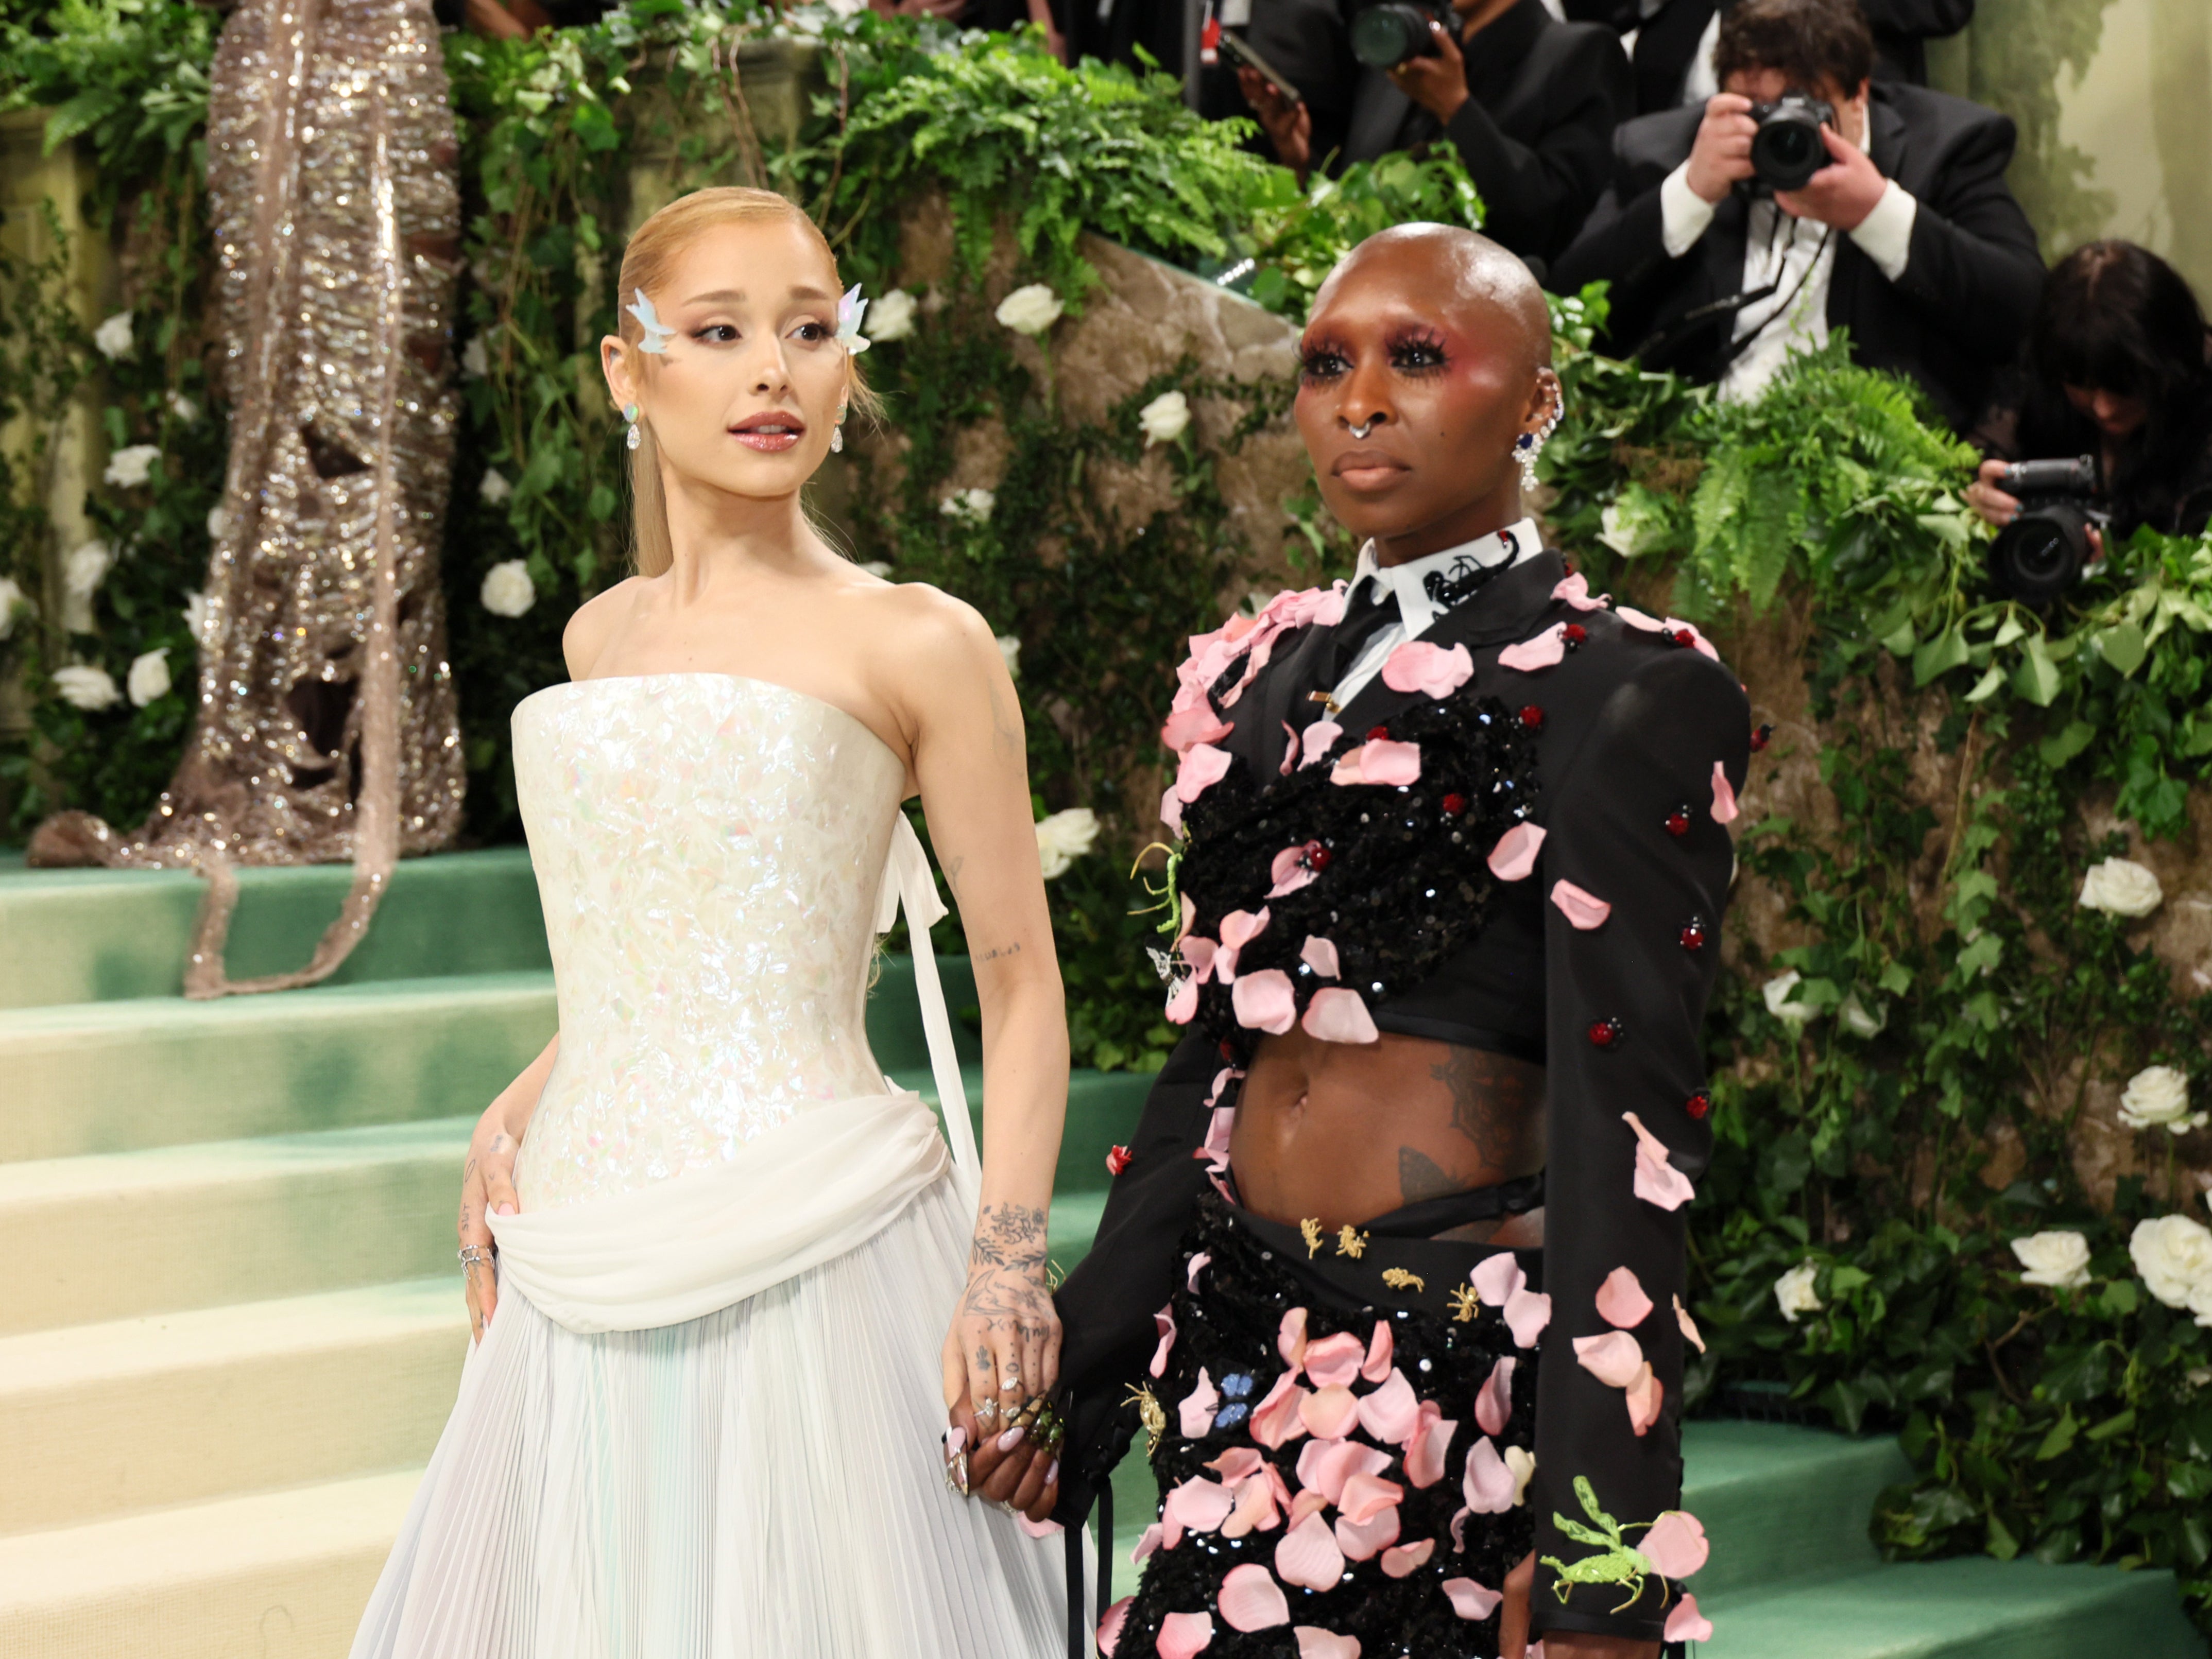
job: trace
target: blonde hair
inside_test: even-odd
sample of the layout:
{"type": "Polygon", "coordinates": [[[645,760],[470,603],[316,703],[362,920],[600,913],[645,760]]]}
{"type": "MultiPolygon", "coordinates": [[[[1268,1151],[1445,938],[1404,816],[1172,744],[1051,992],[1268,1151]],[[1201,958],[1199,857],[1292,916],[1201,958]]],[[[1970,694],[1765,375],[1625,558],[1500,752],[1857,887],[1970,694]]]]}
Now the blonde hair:
{"type": "MultiPolygon", "coordinates": [[[[770,191],[725,185],[684,195],[651,215],[631,236],[624,253],[618,282],[618,336],[631,347],[642,343],[643,327],[627,308],[629,297],[640,289],[648,293],[661,286],[684,247],[701,232],[718,225],[781,220],[803,228],[836,273],[836,258],[812,219],[788,199],[770,191]]],[[[654,434],[642,417],[636,425],[641,441],[629,456],[634,560],[638,574],[649,577],[665,573],[673,563],[672,544],[654,434]]],[[[860,374],[857,361],[848,358],[852,408],[865,416],[875,417],[881,405],[860,374]]]]}

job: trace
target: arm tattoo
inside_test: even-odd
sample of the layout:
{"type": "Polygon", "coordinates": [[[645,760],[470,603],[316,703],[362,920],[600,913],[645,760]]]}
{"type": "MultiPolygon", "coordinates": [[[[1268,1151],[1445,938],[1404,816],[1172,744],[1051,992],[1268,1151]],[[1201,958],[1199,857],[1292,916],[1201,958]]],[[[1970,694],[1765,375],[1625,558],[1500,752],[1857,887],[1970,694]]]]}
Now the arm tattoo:
{"type": "Polygon", "coordinates": [[[982,953],[974,959],[979,962],[988,962],[1008,957],[1021,953],[1022,946],[1018,941],[1002,947],[994,947],[982,953]]]}

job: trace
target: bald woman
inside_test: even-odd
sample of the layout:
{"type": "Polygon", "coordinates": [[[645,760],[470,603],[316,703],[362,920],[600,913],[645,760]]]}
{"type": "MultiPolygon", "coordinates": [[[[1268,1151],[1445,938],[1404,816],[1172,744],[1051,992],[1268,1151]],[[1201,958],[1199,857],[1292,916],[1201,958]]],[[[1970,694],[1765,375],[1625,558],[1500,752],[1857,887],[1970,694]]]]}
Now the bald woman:
{"type": "Polygon", "coordinates": [[[1363,242],[1323,284],[1304,336],[1297,414],[1325,501],[1364,544],[1351,583],[1278,598],[1259,617],[1196,640],[1163,738],[1178,757],[1163,817],[1182,841],[1170,1015],[1189,1032],[1159,1078],[1091,1252],[1060,1291],[1070,1435],[1059,1464],[988,1451],[969,1470],[977,1491],[1079,1520],[1140,1423],[1150,1431],[1161,1504],[1138,1593],[1105,1614],[1097,1644],[1129,1656],[1645,1656],[1703,1626],[1681,1582],[1704,1560],[1702,1529],[1680,1510],[1681,1365],[1696,1333],[1684,1306],[1683,1206],[1711,1150],[1700,1022],[1717,967],[1750,722],[1741,688],[1694,629],[1592,595],[1523,510],[1530,464],[1560,411],[1543,296],[1516,258],[1463,229],[1407,225],[1363,242]]]}

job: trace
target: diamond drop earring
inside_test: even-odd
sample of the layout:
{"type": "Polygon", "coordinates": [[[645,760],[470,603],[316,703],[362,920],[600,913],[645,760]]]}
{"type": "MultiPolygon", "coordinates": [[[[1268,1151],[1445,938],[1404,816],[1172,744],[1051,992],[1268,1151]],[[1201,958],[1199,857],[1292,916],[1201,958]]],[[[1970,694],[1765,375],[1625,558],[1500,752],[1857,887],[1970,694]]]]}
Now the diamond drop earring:
{"type": "Polygon", "coordinates": [[[640,406],[633,401],[623,408],[622,414],[627,426],[625,442],[626,448],[634,452],[640,447],[641,441],[638,422],[640,418],[640,406]]]}
{"type": "Polygon", "coordinates": [[[842,427],[847,413],[847,405],[842,404],[833,431],[830,447],[830,452],[834,453],[842,453],[844,447],[842,427]]]}
{"type": "Polygon", "coordinates": [[[1559,422],[1563,411],[1563,399],[1555,402],[1540,428],[1535,433],[1523,433],[1516,440],[1514,449],[1521,470],[1523,491],[1533,492],[1537,485],[1536,462],[1543,447],[1559,422]]]}

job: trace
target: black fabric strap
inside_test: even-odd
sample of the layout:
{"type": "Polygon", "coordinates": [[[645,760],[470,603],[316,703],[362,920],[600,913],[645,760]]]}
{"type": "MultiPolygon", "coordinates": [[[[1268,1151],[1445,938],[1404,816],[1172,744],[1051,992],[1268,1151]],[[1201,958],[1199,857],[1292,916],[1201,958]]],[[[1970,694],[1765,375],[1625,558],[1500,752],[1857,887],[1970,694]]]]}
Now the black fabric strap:
{"type": "Polygon", "coordinates": [[[1528,1176],[1407,1206],[1363,1224],[1362,1230],[1380,1237],[1396,1238],[1431,1238],[1457,1227],[1528,1212],[1543,1203],[1545,1176],[1540,1171],[1528,1176]]]}
{"type": "Polygon", "coordinates": [[[1067,1659],[1086,1659],[1086,1624],[1084,1587],[1085,1565],[1080,1522],[1066,1526],[1063,1535],[1067,1590],[1067,1659]]]}

